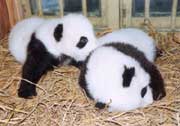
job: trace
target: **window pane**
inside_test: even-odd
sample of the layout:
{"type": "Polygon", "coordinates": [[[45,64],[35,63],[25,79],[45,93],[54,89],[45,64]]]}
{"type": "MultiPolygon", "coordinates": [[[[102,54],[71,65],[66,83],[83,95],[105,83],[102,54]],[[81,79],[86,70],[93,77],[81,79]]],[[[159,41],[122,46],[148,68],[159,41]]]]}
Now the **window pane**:
{"type": "Polygon", "coordinates": [[[178,0],[177,11],[177,16],[180,16],[180,0],[178,0]]]}
{"type": "Polygon", "coordinates": [[[132,10],[132,16],[137,17],[143,17],[144,16],[145,4],[145,0],[133,0],[133,4],[132,7],[133,5],[132,10]]]}
{"type": "Polygon", "coordinates": [[[88,16],[96,16],[100,17],[101,15],[101,1],[99,0],[87,0],[87,6],[88,16]]]}
{"type": "Polygon", "coordinates": [[[38,14],[37,0],[30,0],[31,13],[34,15],[38,14]]]}
{"type": "Polygon", "coordinates": [[[64,0],[64,14],[75,12],[76,13],[82,13],[82,5],[81,0],[64,0]]]}
{"type": "Polygon", "coordinates": [[[150,16],[158,17],[159,16],[170,16],[171,15],[172,5],[172,1],[174,0],[151,0],[150,3],[150,16]]]}
{"type": "Polygon", "coordinates": [[[46,15],[59,15],[60,8],[59,5],[58,0],[42,0],[42,4],[43,14],[46,15]]]}

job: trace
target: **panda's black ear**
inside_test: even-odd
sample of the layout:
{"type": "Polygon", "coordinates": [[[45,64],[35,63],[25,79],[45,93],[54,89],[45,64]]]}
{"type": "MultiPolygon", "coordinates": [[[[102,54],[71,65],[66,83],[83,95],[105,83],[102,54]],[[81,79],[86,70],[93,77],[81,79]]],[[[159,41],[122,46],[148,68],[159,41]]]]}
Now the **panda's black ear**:
{"type": "Polygon", "coordinates": [[[62,36],[63,28],[63,24],[58,24],[55,29],[54,32],[54,37],[57,42],[59,42],[61,40],[62,36]]]}

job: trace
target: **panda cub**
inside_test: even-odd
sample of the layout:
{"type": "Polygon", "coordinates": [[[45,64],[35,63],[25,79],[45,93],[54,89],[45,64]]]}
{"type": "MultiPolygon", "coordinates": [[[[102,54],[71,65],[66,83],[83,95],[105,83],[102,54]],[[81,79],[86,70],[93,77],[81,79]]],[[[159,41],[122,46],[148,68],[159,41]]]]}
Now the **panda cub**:
{"type": "Polygon", "coordinates": [[[107,104],[109,111],[127,111],[141,107],[145,107],[153,102],[153,100],[158,100],[162,98],[166,95],[165,91],[164,84],[162,77],[156,66],[149,61],[142,52],[137,50],[136,48],[129,44],[125,43],[118,42],[116,43],[111,43],[105,44],[92,51],[85,61],[81,70],[79,80],[80,87],[85,90],[88,97],[95,100],[96,104],[95,106],[99,108],[104,108],[107,104]]]}
{"type": "Polygon", "coordinates": [[[124,28],[126,29],[121,29],[105,35],[101,37],[97,40],[98,42],[97,41],[98,46],[109,43],[116,42],[126,43],[131,45],[135,47],[139,50],[143,52],[146,57],[149,61],[154,62],[154,61],[156,57],[156,46],[154,40],[144,32],[142,30],[135,28],[124,28]]]}
{"type": "Polygon", "coordinates": [[[53,66],[67,64],[79,65],[75,62],[80,62],[85,59],[91,50],[95,48],[96,44],[95,43],[95,38],[92,26],[88,19],[82,15],[76,14],[69,14],[69,15],[56,19],[44,20],[41,22],[35,24],[36,20],[28,19],[17,24],[13,29],[10,35],[9,43],[9,47],[10,51],[17,61],[21,62],[23,64],[22,73],[22,79],[20,83],[20,86],[18,90],[18,96],[25,98],[30,98],[37,95],[35,85],[30,84],[30,82],[37,83],[41,77],[43,75],[49,70],[53,69],[53,66]]]}
{"type": "Polygon", "coordinates": [[[11,53],[19,63],[24,64],[24,63],[26,59],[27,53],[26,48],[27,50],[27,46],[30,41],[32,34],[37,28],[39,26],[44,22],[45,22],[45,19],[37,17],[30,17],[32,18],[28,18],[21,21],[16,24],[11,31],[9,37],[9,49],[11,53]]]}

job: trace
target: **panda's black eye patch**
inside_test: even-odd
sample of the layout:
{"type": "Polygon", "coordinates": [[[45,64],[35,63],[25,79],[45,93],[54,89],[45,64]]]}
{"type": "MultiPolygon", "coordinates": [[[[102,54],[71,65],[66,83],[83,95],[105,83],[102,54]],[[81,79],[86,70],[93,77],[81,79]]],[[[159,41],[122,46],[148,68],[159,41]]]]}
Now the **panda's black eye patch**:
{"type": "Polygon", "coordinates": [[[54,37],[57,42],[59,42],[61,39],[62,38],[63,26],[62,24],[58,24],[55,29],[54,32],[54,37]]]}
{"type": "Polygon", "coordinates": [[[141,94],[142,99],[143,98],[147,92],[147,86],[143,88],[142,87],[141,94]]]}
{"type": "Polygon", "coordinates": [[[82,48],[86,45],[88,41],[87,37],[83,36],[82,36],[76,46],[81,49],[82,48]]]}
{"type": "Polygon", "coordinates": [[[127,68],[129,67],[124,66],[124,72],[122,76],[123,78],[123,87],[125,87],[125,88],[130,86],[131,81],[132,79],[134,75],[135,77],[135,68],[133,67],[127,68]]]}

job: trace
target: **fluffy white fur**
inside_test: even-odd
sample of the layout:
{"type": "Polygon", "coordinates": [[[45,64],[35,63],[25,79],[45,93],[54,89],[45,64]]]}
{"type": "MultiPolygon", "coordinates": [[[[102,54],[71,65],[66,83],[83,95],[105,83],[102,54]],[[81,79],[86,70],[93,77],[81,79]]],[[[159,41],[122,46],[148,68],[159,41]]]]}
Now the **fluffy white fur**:
{"type": "Polygon", "coordinates": [[[26,50],[28,44],[30,40],[32,34],[38,26],[44,22],[44,19],[36,17],[31,17],[33,18],[29,18],[21,21],[16,24],[11,31],[9,37],[9,49],[11,53],[15,58],[16,60],[22,64],[25,62],[27,53],[26,50]]]}
{"type": "Polygon", "coordinates": [[[76,14],[70,14],[60,19],[53,19],[42,24],[38,30],[36,31],[36,35],[38,39],[40,39],[44,43],[48,50],[50,52],[56,56],[60,56],[62,53],[67,55],[73,58],[77,61],[81,61],[85,59],[90,52],[91,51],[96,47],[95,41],[96,39],[94,34],[92,25],[91,24],[87,18],[82,15],[76,14]],[[63,24],[63,33],[60,42],[56,42],[56,41],[54,38],[53,34],[55,27],[59,24],[63,24]],[[88,38],[88,42],[84,48],[80,49],[76,47],[77,44],[82,36],[84,36],[88,38]]]}
{"type": "Polygon", "coordinates": [[[134,28],[127,28],[125,29],[121,29],[105,35],[99,38],[97,43],[99,47],[100,46],[106,43],[117,42],[127,43],[132,45],[138,49],[139,50],[143,52],[148,60],[154,62],[156,54],[156,46],[154,40],[150,37],[144,32],[141,30],[134,28]]]}
{"type": "Polygon", "coordinates": [[[54,55],[56,57],[60,56],[62,53],[67,55],[73,58],[77,61],[81,61],[85,59],[90,52],[91,51],[96,47],[96,37],[95,37],[92,25],[87,18],[82,15],[78,14],[70,14],[61,18],[53,19],[49,20],[45,20],[38,18],[32,18],[24,20],[20,22],[15,26],[11,32],[9,42],[9,47],[10,51],[12,54],[19,62],[24,63],[26,58],[27,53],[26,52],[27,46],[30,41],[30,37],[34,31],[35,33],[37,38],[42,41],[42,42],[50,53],[54,55]],[[58,24],[63,24],[63,33],[60,42],[56,41],[53,34],[55,29],[58,24]],[[79,41],[82,36],[84,36],[88,38],[88,42],[84,48],[80,49],[76,47],[76,45],[79,41]]]}
{"type": "Polygon", "coordinates": [[[96,46],[96,39],[93,28],[92,24],[90,22],[85,16],[81,15],[74,14],[70,14],[62,19],[63,24],[65,28],[64,29],[63,36],[62,40],[63,52],[64,53],[72,57],[77,61],[83,61],[96,46]],[[76,46],[79,41],[81,37],[82,36],[83,36],[87,37],[88,41],[88,42],[84,48],[80,49],[76,47],[76,46]]]}
{"type": "Polygon", "coordinates": [[[85,77],[87,84],[87,88],[89,92],[95,100],[106,104],[110,103],[109,106],[109,111],[126,111],[141,107],[144,107],[153,102],[152,93],[151,88],[147,85],[149,84],[150,80],[150,76],[145,72],[137,61],[130,57],[118,51],[111,47],[100,47],[93,51],[87,63],[87,71],[85,77]],[[123,80],[122,75],[124,71],[124,66],[125,64],[128,68],[131,67],[135,67],[135,75],[132,80],[130,84],[130,87],[124,88],[122,84],[123,80]],[[141,90],[146,86],[148,86],[147,91],[143,99],[141,96],[141,90]]]}

